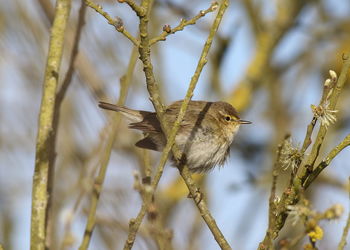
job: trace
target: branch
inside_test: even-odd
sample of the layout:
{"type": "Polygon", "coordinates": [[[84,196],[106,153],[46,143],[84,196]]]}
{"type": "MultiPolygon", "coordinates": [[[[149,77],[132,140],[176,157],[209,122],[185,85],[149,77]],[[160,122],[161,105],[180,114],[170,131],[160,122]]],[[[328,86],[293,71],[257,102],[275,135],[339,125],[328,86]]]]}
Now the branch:
{"type": "Polygon", "coordinates": [[[146,13],[145,9],[141,7],[132,0],[118,0],[119,3],[124,3],[128,4],[133,11],[140,17],[142,17],[146,15],[146,13]]]}
{"type": "MultiPolygon", "coordinates": [[[[148,16],[140,17],[140,23],[139,27],[141,40],[139,48],[140,58],[144,65],[143,69],[145,73],[147,86],[150,95],[150,99],[152,102],[163,130],[167,137],[167,143],[162,153],[161,159],[156,171],[155,176],[151,184],[151,192],[145,194],[141,209],[136,218],[131,220],[129,226],[129,234],[124,246],[124,249],[131,249],[135,240],[136,234],[144,216],[145,216],[148,205],[150,204],[153,193],[157,186],[162,175],[165,163],[171,150],[176,159],[181,159],[181,154],[174,144],[176,134],[182,120],[186,112],[187,107],[192,96],[193,92],[202,70],[207,61],[207,55],[212,43],[213,38],[217,30],[223,16],[224,12],[228,6],[228,1],[223,1],[217,15],[211,28],[209,36],[205,44],[198,64],[195,72],[192,78],[186,95],[182,104],[177,118],[172,129],[167,128],[165,120],[163,119],[164,109],[160,96],[159,88],[156,82],[150,57],[150,41],[148,37],[148,16]]],[[[212,232],[216,240],[222,249],[231,249],[226,240],[217,226],[215,221],[211,215],[204,201],[201,199],[200,201],[196,201],[197,206],[203,218],[212,232]]],[[[195,185],[186,166],[179,167],[180,173],[189,189],[192,196],[195,199],[198,189],[195,185]]],[[[141,2],[141,7],[148,11],[149,7],[149,1],[145,0],[141,2]]]]}
{"type": "Polygon", "coordinates": [[[113,19],[107,12],[103,11],[103,9],[101,5],[98,5],[89,0],[84,0],[86,5],[87,5],[103,16],[108,22],[108,24],[112,25],[117,31],[121,33],[127,38],[137,47],[139,46],[139,41],[134,37],[125,29],[122,19],[117,17],[116,19],[113,19]]]}
{"type": "MultiPolygon", "coordinates": [[[[267,249],[265,244],[269,239],[269,237],[276,239],[280,231],[284,225],[286,220],[288,216],[288,211],[287,207],[290,205],[295,205],[299,201],[300,197],[300,193],[308,187],[314,179],[308,182],[307,178],[316,174],[320,169],[312,171],[312,167],[318,156],[319,152],[321,146],[328,128],[324,123],[320,128],[317,136],[312,148],[311,153],[302,166],[298,169],[299,171],[287,188],[284,191],[281,198],[276,207],[273,226],[273,230],[266,232],[264,240],[259,244],[259,249],[267,249]]],[[[346,81],[347,76],[350,66],[350,60],[348,56],[342,57],[345,62],[343,65],[340,76],[329,98],[329,109],[334,110],[341,91],[343,86],[346,81]]],[[[342,147],[345,147],[348,139],[346,139],[342,146],[338,147],[331,151],[328,159],[329,163],[341,150],[342,147]]]]}
{"type": "Polygon", "coordinates": [[[241,2],[245,9],[247,14],[249,17],[249,21],[251,25],[253,32],[253,34],[259,34],[264,27],[265,25],[264,21],[261,17],[261,9],[262,4],[259,5],[252,2],[254,1],[251,0],[245,0],[241,2]]]}
{"type": "Polygon", "coordinates": [[[262,86],[262,83],[271,69],[271,59],[276,48],[284,36],[297,22],[296,20],[304,6],[308,4],[308,1],[295,0],[297,1],[289,1],[290,4],[282,5],[284,7],[279,9],[274,20],[270,22],[270,26],[266,26],[266,30],[270,32],[260,32],[256,34],[256,52],[247,69],[244,77],[229,95],[226,99],[227,99],[229,103],[242,112],[254,99],[253,95],[256,90],[262,86]]]}
{"type": "Polygon", "coordinates": [[[328,167],[332,160],[345,148],[350,145],[350,134],[346,136],[342,142],[338,144],[335,148],[331,150],[325,158],[326,159],[322,160],[310,175],[307,179],[304,186],[305,186],[306,189],[317,177],[326,167],[328,167]]]}
{"type": "Polygon", "coordinates": [[[304,154],[309,146],[310,146],[312,142],[311,137],[317,121],[318,117],[316,116],[317,112],[317,110],[326,105],[330,94],[331,94],[334,88],[337,81],[337,77],[335,72],[330,70],[330,79],[326,79],[326,80],[323,86],[323,91],[321,99],[319,103],[318,107],[311,106],[313,110],[314,114],[314,116],[312,119],[311,123],[308,125],[306,133],[301,151],[301,154],[304,154]]]}
{"type": "MultiPolygon", "coordinates": [[[[346,239],[348,235],[350,228],[350,207],[349,209],[347,222],[344,228],[341,240],[338,246],[338,250],[343,250],[346,244],[347,244],[346,239]]],[[[349,179],[349,199],[350,197],[350,177],[349,179]]]]}
{"type": "MultiPolygon", "coordinates": [[[[112,119],[111,126],[111,133],[108,137],[107,145],[101,158],[101,166],[98,175],[95,179],[92,192],[92,196],[89,210],[88,214],[88,218],[83,237],[79,250],[84,250],[88,249],[91,238],[92,233],[96,222],[96,213],[97,207],[105,178],[106,173],[109,161],[113,146],[117,134],[120,118],[120,113],[115,113],[112,119]]],[[[137,56],[137,51],[135,47],[132,52],[126,74],[121,78],[120,83],[121,85],[119,98],[118,105],[123,105],[126,99],[128,89],[130,85],[133,72],[136,64],[137,56]]]]}
{"type": "Polygon", "coordinates": [[[62,103],[66,95],[67,90],[71,84],[73,75],[75,71],[74,65],[76,61],[79,50],[79,43],[85,22],[85,17],[86,7],[82,0],[81,1],[77,25],[73,38],[73,43],[70,55],[69,64],[66,74],[61,86],[57,92],[56,97],[54,110],[53,127],[53,131],[51,140],[52,146],[52,150],[53,154],[50,160],[49,165],[49,174],[48,188],[47,188],[49,195],[47,210],[48,210],[46,227],[47,229],[47,235],[46,247],[51,248],[53,243],[51,242],[54,235],[54,230],[55,226],[52,221],[52,212],[51,210],[52,202],[54,199],[53,191],[54,183],[54,177],[55,173],[54,171],[56,159],[56,143],[58,135],[58,128],[60,120],[61,114],[61,109],[62,103]]]}
{"type": "Polygon", "coordinates": [[[56,103],[56,92],[58,84],[59,74],[62,56],[65,33],[71,7],[71,0],[58,0],[56,6],[56,12],[52,28],[44,81],[42,101],[40,109],[38,131],[36,147],[35,172],[33,178],[32,203],[31,228],[31,249],[45,249],[45,244],[47,233],[46,229],[47,217],[47,208],[49,196],[48,190],[49,174],[52,159],[54,154],[52,141],[54,129],[53,130],[54,120],[54,111],[56,103]]]}
{"type": "Polygon", "coordinates": [[[151,39],[149,43],[150,45],[151,46],[156,43],[160,41],[165,41],[166,39],[166,37],[179,31],[181,31],[187,26],[196,24],[197,20],[198,20],[202,17],[203,17],[210,12],[212,12],[216,10],[218,6],[218,3],[216,2],[212,2],[211,6],[207,9],[205,10],[201,10],[196,16],[189,20],[182,19],[179,25],[172,29],[171,29],[170,25],[164,25],[163,30],[163,31],[160,35],[156,37],[151,39]]]}
{"type": "Polygon", "coordinates": [[[273,240],[271,236],[272,236],[274,224],[274,213],[276,209],[276,205],[275,201],[276,197],[276,187],[277,183],[278,171],[280,164],[281,152],[284,147],[284,145],[290,136],[291,135],[286,135],[282,143],[278,145],[277,151],[277,155],[275,163],[272,170],[272,182],[269,200],[269,211],[268,228],[266,232],[267,238],[266,236],[264,240],[261,244],[265,245],[267,247],[272,247],[273,245],[273,240]]]}
{"type": "MultiPolygon", "coordinates": [[[[298,171],[298,178],[303,186],[307,178],[314,167],[314,164],[319,155],[320,150],[325,137],[328,130],[327,124],[322,124],[319,130],[316,138],[309,155],[305,162],[301,167],[300,171],[298,171]]],[[[329,101],[329,109],[334,110],[339,97],[341,91],[345,83],[347,78],[347,74],[350,68],[350,62],[349,55],[345,55],[347,56],[343,57],[344,63],[339,78],[334,86],[333,90],[330,94],[329,101]]]]}

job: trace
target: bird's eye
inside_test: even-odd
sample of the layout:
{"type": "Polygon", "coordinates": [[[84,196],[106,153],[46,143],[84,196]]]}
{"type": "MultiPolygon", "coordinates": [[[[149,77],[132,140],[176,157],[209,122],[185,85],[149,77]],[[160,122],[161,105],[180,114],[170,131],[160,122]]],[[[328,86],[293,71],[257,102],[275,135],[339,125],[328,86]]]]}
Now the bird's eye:
{"type": "Polygon", "coordinates": [[[231,117],[230,116],[226,116],[225,119],[226,121],[230,121],[231,119],[231,117]]]}

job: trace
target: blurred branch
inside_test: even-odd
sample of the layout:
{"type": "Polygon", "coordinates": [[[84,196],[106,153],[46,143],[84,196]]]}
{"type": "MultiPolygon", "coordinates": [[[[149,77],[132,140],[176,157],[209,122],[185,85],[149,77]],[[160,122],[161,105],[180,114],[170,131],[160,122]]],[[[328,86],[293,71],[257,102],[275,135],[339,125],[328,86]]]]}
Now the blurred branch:
{"type": "Polygon", "coordinates": [[[127,38],[137,47],[139,46],[139,41],[134,37],[125,29],[122,19],[117,17],[116,19],[113,19],[107,12],[103,11],[103,9],[101,5],[98,5],[89,0],[84,0],[86,4],[87,5],[103,16],[108,22],[108,24],[112,25],[117,31],[121,33],[127,38]]]}
{"type": "Polygon", "coordinates": [[[261,29],[263,26],[264,25],[263,20],[261,17],[261,13],[262,9],[261,7],[261,3],[260,2],[260,6],[255,6],[259,3],[257,2],[253,3],[253,1],[251,0],[244,0],[240,2],[244,5],[244,6],[246,10],[248,17],[249,15],[249,20],[251,24],[253,32],[253,34],[257,35],[261,30],[261,29]]]}
{"type": "Polygon", "coordinates": [[[85,19],[86,7],[83,2],[83,0],[81,0],[81,4],[78,19],[77,27],[73,44],[71,55],[69,62],[68,70],[61,86],[58,91],[57,96],[57,104],[58,102],[57,108],[55,107],[57,109],[56,113],[58,111],[70,84],[74,73],[74,65],[76,61],[79,50],[79,42],[81,37],[82,31],[82,29],[85,24],[85,19]]]}
{"type": "MultiPolygon", "coordinates": [[[[224,63],[225,55],[227,55],[228,49],[232,44],[231,41],[234,36],[235,38],[235,34],[232,34],[232,36],[226,38],[218,36],[216,38],[216,43],[215,50],[211,55],[211,63],[210,86],[213,91],[219,96],[223,96],[222,85],[220,74],[224,63]]],[[[232,33],[234,33],[238,31],[237,26],[231,28],[236,31],[232,33]]]]}
{"type": "MultiPolygon", "coordinates": [[[[92,232],[96,222],[96,213],[97,207],[105,178],[106,173],[115,138],[117,133],[120,119],[120,114],[116,112],[113,116],[111,124],[111,133],[108,138],[107,144],[105,148],[104,153],[101,157],[101,166],[98,175],[95,179],[92,192],[92,196],[89,210],[87,222],[82,242],[79,248],[81,250],[87,250],[91,239],[92,232]]],[[[120,80],[120,86],[121,84],[119,99],[117,103],[119,105],[123,105],[126,99],[129,86],[130,86],[133,73],[136,64],[137,56],[137,51],[135,46],[131,54],[129,63],[128,68],[126,73],[120,80]]]]}
{"type": "Polygon", "coordinates": [[[211,6],[209,8],[205,10],[201,10],[196,16],[189,20],[182,19],[179,25],[172,29],[169,25],[164,25],[163,30],[163,32],[158,36],[154,38],[149,41],[150,46],[160,41],[165,41],[166,37],[179,31],[182,31],[185,27],[189,25],[193,25],[202,17],[203,17],[210,12],[212,12],[216,10],[218,6],[218,2],[212,2],[211,6]]]}
{"type": "MultiPolygon", "coordinates": [[[[91,62],[87,55],[83,51],[79,51],[79,52],[76,58],[76,62],[74,64],[74,68],[79,72],[78,77],[81,78],[81,82],[87,85],[92,93],[94,97],[103,97],[103,91],[101,86],[101,82],[102,82],[101,78],[96,71],[94,66],[91,62]]],[[[38,0],[39,4],[51,25],[53,23],[54,15],[54,8],[50,2],[45,0],[38,0]]],[[[67,47],[71,46],[70,41],[74,39],[72,30],[69,28],[66,35],[67,39],[67,47]]]]}
{"type": "Polygon", "coordinates": [[[252,101],[254,91],[264,82],[265,76],[268,76],[270,61],[273,56],[272,56],[275,49],[284,36],[295,24],[298,16],[303,7],[307,5],[308,1],[294,0],[296,1],[288,1],[288,4],[283,4],[279,10],[274,20],[270,22],[268,26],[264,27],[264,31],[260,32],[256,34],[256,52],[250,64],[248,65],[244,79],[238,83],[237,87],[230,94],[226,99],[235,107],[240,111],[245,109],[252,101]]]}
{"type": "MultiPolygon", "coordinates": [[[[347,244],[347,239],[346,241],[350,228],[350,208],[349,206],[348,216],[346,224],[344,228],[342,236],[338,246],[338,250],[342,250],[344,249],[346,244],[347,244]]],[[[349,179],[349,186],[348,190],[349,194],[349,199],[350,197],[350,176],[349,179]]]]}
{"type": "MultiPolygon", "coordinates": [[[[1,237],[0,250],[4,250],[4,249],[8,250],[12,250],[14,249],[13,238],[14,233],[13,235],[15,225],[14,221],[15,219],[13,215],[11,214],[12,210],[6,207],[7,208],[3,208],[1,204],[1,211],[0,219],[1,223],[0,227],[1,233],[1,237]]],[[[6,203],[1,198],[1,203],[6,203]]]]}
{"type": "Polygon", "coordinates": [[[52,140],[55,133],[54,128],[54,111],[56,103],[56,92],[58,84],[59,75],[59,71],[61,63],[65,33],[71,6],[71,0],[58,0],[56,4],[56,11],[51,33],[49,49],[44,81],[42,101],[40,109],[38,133],[37,138],[36,151],[35,170],[33,178],[32,203],[31,228],[31,249],[45,249],[45,244],[47,233],[47,227],[48,202],[50,194],[48,189],[49,185],[49,172],[53,170],[52,161],[54,157],[54,145],[52,140]]]}

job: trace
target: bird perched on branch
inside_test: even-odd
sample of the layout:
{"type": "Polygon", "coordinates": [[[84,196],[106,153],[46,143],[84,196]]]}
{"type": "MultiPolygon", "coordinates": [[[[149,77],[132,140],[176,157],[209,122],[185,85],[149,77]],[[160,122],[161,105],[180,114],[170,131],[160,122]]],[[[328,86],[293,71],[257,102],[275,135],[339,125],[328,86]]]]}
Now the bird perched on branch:
{"type": "MultiPolygon", "coordinates": [[[[175,143],[182,153],[182,163],[187,164],[189,169],[193,172],[205,172],[212,169],[217,165],[223,165],[229,153],[229,148],[241,124],[250,124],[251,121],[241,120],[237,112],[233,106],[225,102],[190,101],[184,119],[181,121],[179,129],[175,138],[175,143]]],[[[119,112],[131,121],[128,128],[141,130],[146,136],[135,144],[138,147],[158,151],[162,151],[166,144],[166,138],[159,121],[155,112],[136,110],[104,102],[100,102],[98,107],[119,112]]],[[[172,103],[167,107],[164,114],[165,125],[171,128],[176,120],[183,100],[172,103]]]]}

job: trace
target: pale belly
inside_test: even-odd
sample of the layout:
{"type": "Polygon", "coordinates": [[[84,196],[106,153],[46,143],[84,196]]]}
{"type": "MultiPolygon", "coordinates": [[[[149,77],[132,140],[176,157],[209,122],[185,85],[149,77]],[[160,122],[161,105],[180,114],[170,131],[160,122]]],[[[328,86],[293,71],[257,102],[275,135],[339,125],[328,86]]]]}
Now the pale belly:
{"type": "Polygon", "coordinates": [[[188,140],[188,137],[178,136],[176,138],[176,143],[182,151],[186,156],[186,162],[188,166],[192,171],[199,172],[203,172],[207,171],[211,169],[217,165],[223,165],[228,155],[229,151],[229,147],[232,141],[234,135],[229,139],[212,135],[205,134],[207,136],[203,137],[194,136],[192,140],[188,140]]]}

